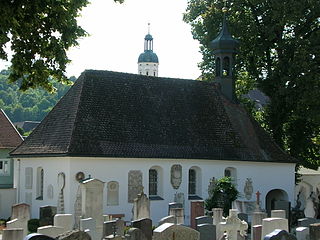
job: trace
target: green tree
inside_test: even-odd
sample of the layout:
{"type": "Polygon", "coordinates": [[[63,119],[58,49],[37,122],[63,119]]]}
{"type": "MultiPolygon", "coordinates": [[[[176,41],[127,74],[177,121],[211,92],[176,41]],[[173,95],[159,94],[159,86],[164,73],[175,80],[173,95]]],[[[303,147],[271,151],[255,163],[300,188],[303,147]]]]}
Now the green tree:
{"type": "MultiPolygon", "coordinates": [[[[63,83],[69,82],[65,75],[66,65],[69,61],[66,52],[70,47],[78,45],[78,39],[87,35],[86,31],[77,24],[77,18],[80,14],[80,11],[90,2],[87,0],[63,0],[59,1],[51,0],[21,0],[17,1],[3,0],[0,3],[1,14],[0,23],[0,59],[7,59],[6,47],[8,42],[13,53],[11,69],[9,80],[15,82],[21,79],[20,86],[21,91],[30,88],[41,87],[51,92],[55,90],[52,83],[53,79],[63,83]]],[[[124,0],[113,0],[120,3],[124,0]]]]}
{"type": "Polygon", "coordinates": [[[205,200],[205,208],[209,211],[211,211],[213,207],[214,208],[223,208],[224,215],[227,216],[232,206],[232,202],[236,200],[239,195],[239,193],[236,187],[232,182],[232,179],[229,177],[224,177],[216,181],[213,189],[210,189],[209,196],[209,198],[205,200]]]}
{"type": "MultiPolygon", "coordinates": [[[[239,75],[246,73],[251,80],[253,79],[256,86],[270,98],[270,103],[259,116],[265,127],[280,146],[299,161],[303,166],[315,168],[319,166],[320,160],[320,110],[320,10],[318,0],[303,0],[299,1],[293,0],[276,1],[270,0],[230,0],[228,4],[228,23],[230,31],[241,42],[236,67],[239,75]]],[[[199,65],[203,75],[203,79],[213,79],[214,71],[214,60],[209,44],[218,34],[223,15],[222,10],[224,2],[216,0],[189,0],[184,20],[191,25],[193,35],[201,44],[200,50],[204,57],[199,65]]],[[[247,84],[252,85],[252,81],[242,81],[236,85],[248,89],[247,84]]]]}

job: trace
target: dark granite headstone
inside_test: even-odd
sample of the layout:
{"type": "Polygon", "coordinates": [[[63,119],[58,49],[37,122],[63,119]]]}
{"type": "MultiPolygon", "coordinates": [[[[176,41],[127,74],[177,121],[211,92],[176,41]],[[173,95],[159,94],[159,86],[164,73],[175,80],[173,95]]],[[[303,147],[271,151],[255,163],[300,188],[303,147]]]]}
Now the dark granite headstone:
{"type": "Polygon", "coordinates": [[[244,213],[238,213],[238,218],[241,220],[245,220],[243,221],[248,222],[248,214],[244,213]]]}
{"type": "Polygon", "coordinates": [[[303,219],[298,219],[298,227],[309,227],[310,224],[320,223],[320,219],[310,218],[301,218],[303,219]]]}
{"type": "Polygon", "coordinates": [[[110,221],[108,221],[104,222],[103,227],[103,236],[105,237],[111,235],[115,232],[117,235],[122,236],[124,235],[124,230],[125,224],[124,220],[118,219],[110,221]]]}
{"type": "Polygon", "coordinates": [[[297,239],[294,235],[287,232],[288,231],[282,230],[277,229],[275,230],[269,234],[264,237],[264,240],[297,240],[297,239]]]}
{"type": "Polygon", "coordinates": [[[126,240],[147,240],[145,236],[141,230],[137,228],[130,228],[127,233],[125,237],[126,237],[126,240]]]}
{"type": "Polygon", "coordinates": [[[41,206],[40,208],[40,212],[39,217],[40,215],[39,224],[41,228],[41,226],[54,225],[53,219],[57,212],[57,207],[53,206],[41,206]]]}
{"type": "Polygon", "coordinates": [[[201,224],[197,225],[197,231],[201,232],[200,233],[200,240],[216,240],[216,226],[211,224],[205,223],[203,224],[201,224]]]}
{"type": "Polygon", "coordinates": [[[54,240],[56,239],[42,234],[36,233],[32,233],[30,234],[26,236],[25,236],[23,240],[54,240]]]}
{"type": "MultiPolygon", "coordinates": [[[[205,223],[209,224],[213,224],[213,220],[212,217],[206,216],[199,216],[201,217],[197,217],[195,218],[196,226],[202,224],[207,224],[205,223]]],[[[196,229],[197,231],[197,226],[196,229]]]]}
{"type": "Polygon", "coordinates": [[[310,233],[309,237],[310,235],[310,240],[319,240],[320,238],[320,223],[316,223],[314,224],[310,224],[309,229],[310,233]]]}
{"type": "Polygon", "coordinates": [[[132,222],[132,227],[137,228],[141,230],[145,236],[147,240],[152,240],[152,220],[148,218],[143,218],[145,219],[141,219],[133,221],[132,222]]]}

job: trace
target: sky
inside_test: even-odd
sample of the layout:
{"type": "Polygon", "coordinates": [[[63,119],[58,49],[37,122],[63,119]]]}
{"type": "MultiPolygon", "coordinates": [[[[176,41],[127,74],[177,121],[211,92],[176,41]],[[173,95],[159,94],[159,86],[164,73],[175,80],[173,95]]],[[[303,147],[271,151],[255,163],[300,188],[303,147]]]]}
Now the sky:
{"type": "MultiPolygon", "coordinates": [[[[67,76],[78,76],[86,69],[106,70],[133,73],[138,73],[138,67],[137,62],[139,54],[143,52],[144,42],[144,38],[148,31],[148,23],[150,23],[150,33],[153,37],[154,47],[154,52],[158,55],[159,61],[159,77],[168,77],[194,79],[201,75],[196,63],[201,62],[201,55],[199,52],[199,43],[192,38],[191,27],[182,20],[187,4],[187,0],[127,0],[122,4],[116,3],[112,0],[91,0],[91,4],[84,8],[77,22],[91,35],[79,40],[80,45],[69,50],[68,55],[72,61],[67,68],[67,76]]],[[[0,70],[9,64],[0,60],[0,70]]]]}

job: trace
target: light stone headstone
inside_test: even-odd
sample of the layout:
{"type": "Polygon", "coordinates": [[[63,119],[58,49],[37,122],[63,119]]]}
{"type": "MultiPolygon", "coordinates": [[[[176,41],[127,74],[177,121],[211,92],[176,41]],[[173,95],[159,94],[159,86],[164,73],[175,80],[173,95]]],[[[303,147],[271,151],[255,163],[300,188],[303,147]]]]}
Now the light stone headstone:
{"type": "Polygon", "coordinates": [[[96,231],[96,223],[95,219],[91,218],[87,218],[85,219],[81,219],[80,222],[80,230],[88,233],[92,239],[93,240],[100,239],[102,238],[98,238],[96,231]]]}
{"type": "Polygon", "coordinates": [[[286,218],[286,211],[284,210],[271,210],[271,218],[286,218]]]}
{"type": "Polygon", "coordinates": [[[272,232],[276,229],[278,229],[288,231],[288,221],[287,219],[279,218],[264,218],[262,222],[262,233],[261,240],[263,240],[266,235],[272,232]]]}
{"type": "Polygon", "coordinates": [[[153,240],[167,240],[171,239],[178,240],[200,240],[200,233],[197,231],[191,228],[181,225],[175,225],[170,223],[166,223],[156,228],[153,232],[153,240]]]}
{"type": "Polygon", "coordinates": [[[160,220],[158,224],[158,226],[159,226],[165,223],[173,223],[173,225],[176,221],[176,219],[174,215],[169,215],[171,216],[167,216],[161,219],[160,220]]]}
{"type": "Polygon", "coordinates": [[[50,225],[46,226],[39,227],[37,230],[37,233],[43,234],[54,238],[63,233],[64,233],[64,228],[50,225]]]}
{"type": "Polygon", "coordinates": [[[148,218],[144,218],[146,219],[142,219],[136,220],[131,222],[132,226],[132,227],[139,228],[145,236],[147,240],[152,240],[152,220],[148,218]]]}
{"type": "Polygon", "coordinates": [[[23,229],[23,236],[26,236],[28,233],[28,220],[24,218],[20,219],[14,218],[16,219],[11,220],[6,223],[7,227],[7,229],[21,229],[19,228],[23,229]]]}
{"type": "Polygon", "coordinates": [[[309,232],[309,228],[307,227],[299,227],[297,228],[296,229],[296,236],[298,240],[309,240],[310,236],[309,232]]]}
{"type": "Polygon", "coordinates": [[[309,228],[310,234],[310,240],[319,240],[320,238],[320,224],[318,223],[314,223],[316,224],[310,224],[309,228]]]}
{"type": "Polygon", "coordinates": [[[285,230],[275,229],[277,230],[275,230],[264,237],[264,240],[297,240],[297,238],[293,235],[289,233],[285,230]]]}
{"type": "Polygon", "coordinates": [[[211,224],[205,223],[197,225],[197,231],[200,232],[200,240],[216,240],[216,226],[211,224]]]}
{"type": "Polygon", "coordinates": [[[258,225],[262,225],[262,220],[265,218],[267,218],[267,213],[263,212],[253,212],[252,216],[251,225],[251,233],[253,230],[253,226],[258,225]]]}
{"type": "Polygon", "coordinates": [[[225,221],[223,217],[223,209],[221,208],[214,208],[212,209],[213,217],[213,225],[217,226],[216,227],[216,239],[220,239],[223,235],[224,231],[220,229],[220,223],[225,221]]]}
{"type": "Polygon", "coordinates": [[[134,201],[133,210],[133,220],[136,220],[146,218],[150,218],[150,202],[146,194],[142,191],[134,201]]]}
{"type": "Polygon", "coordinates": [[[141,193],[142,189],[143,189],[142,182],[142,172],[139,170],[130,170],[128,174],[128,201],[129,203],[133,203],[138,194],[141,193]]]}
{"type": "Polygon", "coordinates": [[[95,220],[96,224],[96,233],[98,238],[102,238],[103,228],[103,198],[104,182],[101,181],[97,179],[89,179],[80,183],[81,188],[82,204],[82,218],[92,218],[95,220]]]}
{"type": "Polygon", "coordinates": [[[182,224],[183,226],[184,222],[184,209],[182,208],[172,208],[171,210],[170,208],[170,213],[168,214],[175,216],[176,222],[176,224],[180,224],[178,225],[182,224]]]}
{"type": "Polygon", "coordinates": [[[64,232],[71,231],[73,227],[73,215],[71,214],[56,214],[54,217],[54,226],[60,227],[64,228],[64,232]]]}
{"type": "Polygon", "coordinates": [[[237,240],[238,231],[239,231],[241,236],[245,236],[246,235],[246,231],[248,228],[248,224],[244,221],[240,220],[237,216],[237,210],[235,209],[230,209],[229,211],[229,215],[226,219],[226,222],[224,222],[220,223],[220,226],[221,230],[225,231],[227,235],[227,239],[230,240],[237,240]]]}
{"type": "Polygon", "coordinates": [[[23,234],[23,229],[21,228],[15,228],[11,229],[4,229],[2,235],[2,240],[18,240],[23,239],[24,235],[23,234]]]}
{"type": "Polygon", "coordinates": [[[25,219],[30,220],[30,205],[29,205],[25,203],[19,203],[21,204],[16,204],[11,207],[12,210],[11,219],[16,219],[14,218],[21,219],[25,219]]]}
{"type": "Polygon", "coordinates": [[[147,240],[147,239],[141,230],[137,228],[130,228],[127,233],[126,236],[126,240],[147,240]]]}

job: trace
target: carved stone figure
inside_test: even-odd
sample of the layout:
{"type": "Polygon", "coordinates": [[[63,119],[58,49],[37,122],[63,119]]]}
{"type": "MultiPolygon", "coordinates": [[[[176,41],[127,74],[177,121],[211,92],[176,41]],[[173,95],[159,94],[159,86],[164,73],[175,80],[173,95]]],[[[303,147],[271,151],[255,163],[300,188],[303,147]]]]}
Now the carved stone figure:
{"type": "Polygon", "coordinates": [[[58,175],[58,184],[59,194],[58,201],[57,214],[58,212],[60,214],[65,213],[64,210],[64,194],[63,190],[64,192],[65,182],[65,174],[62,172],[61,171],[58,175]]]}
{"type": "Polygon", "coordinates": [[[209,198],[212,198],[212,194],[214,189],[216,186],[216,182],[215,177],[212,177],[210,180],[208,187],[208,192],[209,198]]]}
{"type": "Polygon", "coordinates": [[[128,201],[129,203],[133,203],[135,198],[137,198],[137,195],[141,193],[143,189],[142,182],[142,172],[139,170],[130,170],[128,174],[128,201]]]}
{"type": "Polygon", "coordinates": [[[178,164],[176,164],[171,167],[171,184],[173,188],[177,190],[180,186],[182,181],[182,166],[178,164]]]}
{"type": "Polygon", "coordinates": [[[244,193],[247,200],[250,200],[252,198],[253,188],[252,182],[251,178],[247,178],[244,188],[244,193]]]}

